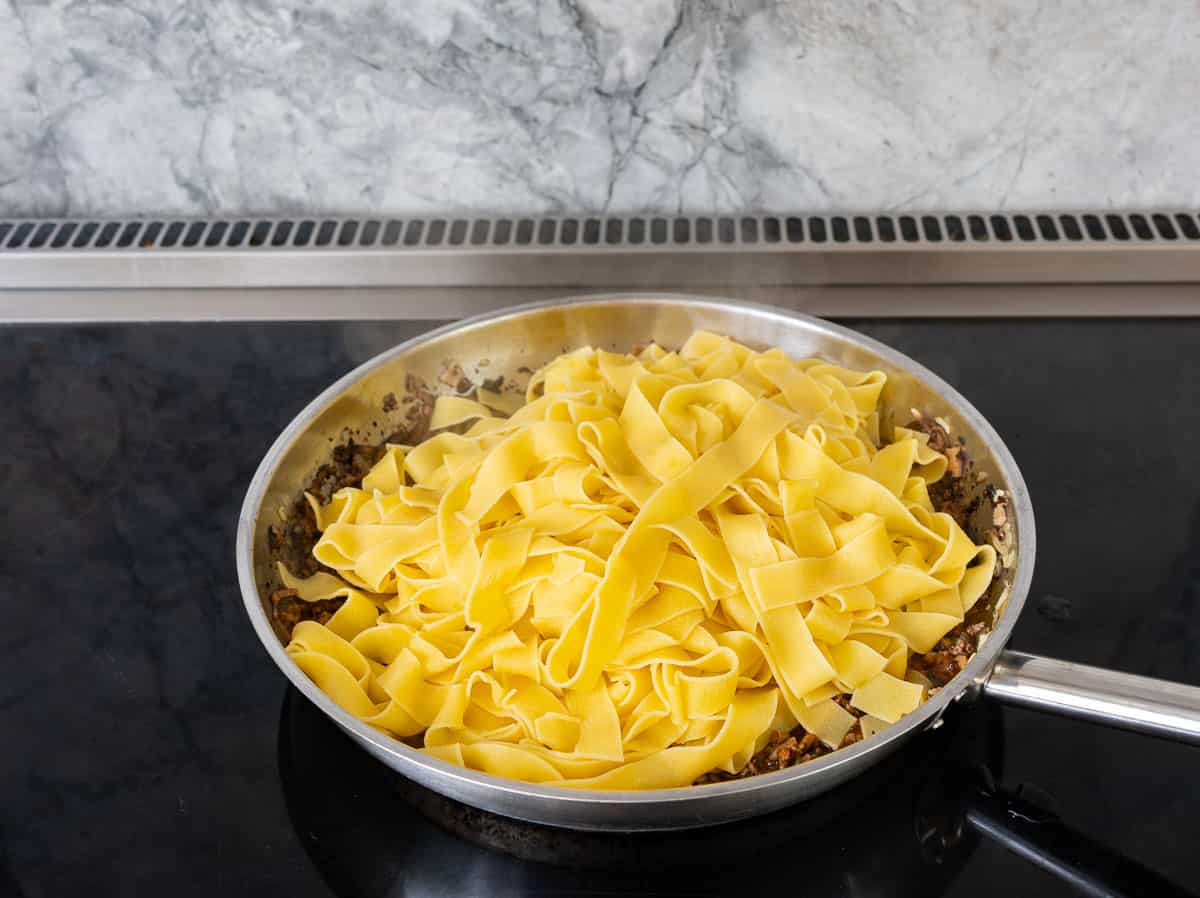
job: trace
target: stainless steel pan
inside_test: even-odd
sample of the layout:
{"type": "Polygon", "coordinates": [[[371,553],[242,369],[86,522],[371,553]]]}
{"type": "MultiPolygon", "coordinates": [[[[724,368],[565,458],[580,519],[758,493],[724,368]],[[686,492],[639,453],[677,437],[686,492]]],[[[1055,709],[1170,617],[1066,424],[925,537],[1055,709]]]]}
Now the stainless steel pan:
{"type": "MultiPolygon", "coordinates": [[[[1006,446],[984,418],[948,384],[904,355],[846,328],[782,310],[702,297],[621,295],[528,305],[443,327],[379,355],[333,384],[297,416],[268,451],[251,483],[242,508],[236,546],[239,579],[247,612],[264,647],[292,684],[377,759],[424,786],[465,803],[509,817],[577,829],[604,830],[675,829],[709,825],[761,814],[810,798],[856,775],[921,731],[938,725],[952,703],[981,696],[1167,737],[1200,743],[1200,689],[1004,650],[1027,597],[1035,556],[1034,512],[1026,486],[1006,446]],[[404,422],[405,407],[388,396],[402,397],[412,375],[434,385],[450,360],[472,375],[517,379],[567,349],[588,345],[627,351],[633,343],[651,340],[676,346],[701,327],[756,346],[779,346],[795,357],[815,355],[849,367],[884,370],[891,379],[883,398],[886,417],[901,425],[911,419],[913,409],[944,419],[965,444],[985,482],[1008,498],[1008,514],[1000,538],[1006,572],[987,599],[993,618],[991,633],[964,671],[918,710],[872,738],[794,768],[719,784],[665,790],[593,792],[527,784],[456,767],[424,754],[360,722],[330,700],[291,662],[271,621],[267,598],[276,581],[267,549],[267,531],[348,432],[361,440],[380,439],[404,422]]],[[[984,501],[971,528],[976,539],[992,528],[990,503],[984,501]]]]}

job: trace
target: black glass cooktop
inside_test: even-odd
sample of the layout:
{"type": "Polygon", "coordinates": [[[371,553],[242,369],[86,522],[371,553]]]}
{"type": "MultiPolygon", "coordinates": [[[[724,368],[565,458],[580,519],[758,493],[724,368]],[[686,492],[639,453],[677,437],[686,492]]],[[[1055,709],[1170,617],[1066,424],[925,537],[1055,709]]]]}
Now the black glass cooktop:
{"type": "MultiPolygon", "coordinates": [[[[1135,861],[1189,891],[1200,891],[1200,857],[1192,837],[1200,809],[1200,749],[1022,711],[977,704],[864,777],[810,804],[722,830],[606,839],[517,826],[446,802],[405,783],[355,748],[287,684],[262,651],[244,617],[233,565],[235,519],[248,480],[273,437],[316,392],[354,365],[431,324],[369,323],[0,328],[0,483],[4,502],[0,527],[0,895],[367,895],[416,896],[824,894],[828,895],[1073,895],[1070,885],[961,823],[963,803],[1016,799],[1039,815],[1053,815],[1094,849],[1135,861]]],[[[1200,321],[891,321],[851,323],[936,369],[976,404],[1007,440],[1031,487],[1039,523],[1038,570],[1014,648],[1200,685],[1200,321]]]]}

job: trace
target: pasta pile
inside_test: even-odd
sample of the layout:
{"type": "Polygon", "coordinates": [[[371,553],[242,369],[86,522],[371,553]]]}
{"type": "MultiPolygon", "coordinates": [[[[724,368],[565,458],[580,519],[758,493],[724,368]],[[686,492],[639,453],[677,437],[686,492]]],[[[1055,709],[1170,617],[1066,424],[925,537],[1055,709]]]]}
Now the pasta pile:
{"type": "Polygon", "coordinates": [[[994,550],[974,544],[948,514],[934,512],[926,486],[942,476],[948,462],[917,432],[898,427],[880,448],[878,400],[886,378],[811,359],[791,360],[778,348],[759,353],[712,333],[696,332],[677,353],[652,345],[632,356],[586,348],[561,356],[533,375],[524,404],[504,409],[508,396],[440,397],[433,412],[434,435],[416,447],[391,446],[358,488],[341,489],[325,507],[311,501],[321,534],[313,555],[331,570],[301,581],[280,568],[285,583],[307,601],[342,596],[347,599],[326,625],[302,620],[287,649],[300,668],[339,705],[365,722],[455,764],[518,780],[594,789],[685,787],[710,770],[739,771],[773,731],[804,727],[834,748],[858,719],[833,699],[844,694],[860,713],[865,736],[911,712],[924,700],[925,682],[907,669],[910,654],[926,652],[962,619],[993,578],[994,550]]]}

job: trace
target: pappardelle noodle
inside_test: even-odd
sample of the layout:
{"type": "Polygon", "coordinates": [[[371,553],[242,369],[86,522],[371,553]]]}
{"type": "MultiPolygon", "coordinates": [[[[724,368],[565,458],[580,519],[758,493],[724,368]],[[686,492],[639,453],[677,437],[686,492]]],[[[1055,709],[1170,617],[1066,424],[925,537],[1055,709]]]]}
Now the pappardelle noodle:
{"type": "Polygon", "coordinates": [[[927,686],[907,665],[961,622],[992,581],[995,550],[975,544],[948,514],[935,512],[926,487],[944,475],[948,461],[919,432],[898,427],[881,443],[878,404],[885,374],[850,370],[816,359],[792,360],[778,348],[759,353],[712,333],[696,332],[677,353],[652,345],[632,355],[585,348],[560,356],[532,376],[525,399],[481,391],[477,400],[443,395],[433,410],[433,435],[415,447],[390,446],[359,487],[340,489],[325,506],[309,496],[321,535],[312,552],[329,571],[299,580],[280,565],[284,582],[305,600],[346,598],[331,620],[298,622],[286,649],[297,665],[340,706],[363,721],[455,764],[522,781],[592,789],[643,789],[686,786],[710,771],[738,772],[774,731],[802,726],[832,748],[859,722],[865,737],[919,707],[927,686]]]}

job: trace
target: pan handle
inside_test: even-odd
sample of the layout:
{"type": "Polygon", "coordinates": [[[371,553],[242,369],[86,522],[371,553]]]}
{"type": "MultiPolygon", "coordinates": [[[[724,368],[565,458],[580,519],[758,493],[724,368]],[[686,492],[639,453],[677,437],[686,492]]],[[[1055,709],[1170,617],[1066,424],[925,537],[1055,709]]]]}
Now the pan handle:
{"type": "Polygon", "coordinates": [[[984,694],[1008,704],[1045,711],[1175,740],[1200,744],[1200,687],[1140,676],[1012,651],[1003,651],[983,688],[984,694]]]}

